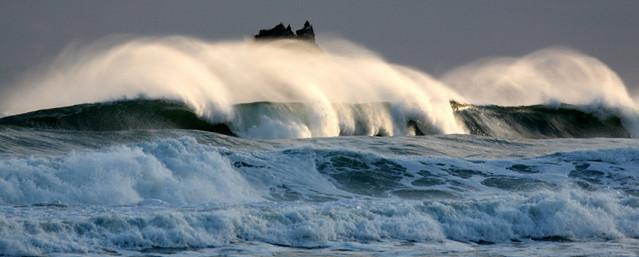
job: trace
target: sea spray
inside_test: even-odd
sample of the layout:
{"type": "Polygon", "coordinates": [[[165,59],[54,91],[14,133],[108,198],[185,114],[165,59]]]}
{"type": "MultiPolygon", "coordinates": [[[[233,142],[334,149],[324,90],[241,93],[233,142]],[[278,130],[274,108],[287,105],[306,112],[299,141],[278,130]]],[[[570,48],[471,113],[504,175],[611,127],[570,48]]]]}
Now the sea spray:
{"type": "MultiPolygon", "coordinates": [[[[272,102],[300,102],[314,105],[306,121],[302,123],[265,117],[265,124],[269,120],[295,131],[293,137],[320,136],[339,136],[340,119],[348,118],[348,110],[334,108],[332,104],[349,103],[391,102],[401,105],[425,122],[421,130],[432,130],[442,133],[459,133],[465,131],[454,119],[448,100],[459,96],[428,75],[409,68],[389,63],[378,57],[365,54],[361,51],[349,51],[357,54],[346,55],[334,53],[329,49],[321,50],[302,42],[286,40],[266,43],[258,43],[250,41],[210,42],[184,37],[142,38],[104,46],[90,46],[89,50],[68,52],[52,65],[51,71],[42,77],[36,76],[11,95],[20,95],[20,101],[6,99],[1,110],[12,114],[39,109],[123,98],[135,98],[142,95],[148,98],[165,98],[182,100],[194,109],[197,114],[213,122],[231,121],[235,118],[233,104],[265,101],[272,102]],[[64,92],[64,97],[59,96],[59,92],[64,92]]],[[[393,124],[387,113],[372,118],[386,124],[393,124]]],[[[352,44],[331,44],[341,50],[335,52],[350,52],[342,48],[353,47],[352,44]]],[[[395,124],[387,131],[403,130],[406,124],[395,124]]]]}
{"type": "MultiPolygon", "coordinates": [[[[234,124],[234,133],[243,137],[264,138],[301,138],[346,135],[414,135],[417,131],[426,134],[470,133],[473,128],[456,119],[449,102],[453,100],[462,103],[519,106],[552,102],[593,107],[585,109],[605,109],[622,118],[623,126],[635,137],[638,133],[639,115],[636,104],[615,72],[595,58],[570,49],[554,48],[545,49],[517,58],[488,58],[453,69],[438,79],[418,70],[388,62],[371,51],[340,38],[320,40],[320,47],[297,40],[255,42],[250,40],[210,42],[190,37],[157,37],[99,41],[87,47],[70,47],[52,64],[47,72],[35,73],[1,99],[0,112],[14,114],[46,108],[123,99],[172,99],[184,102],[199,116],[214,124],[234,124]],[[248,103],[276,103],[247,111],[237,107],[248,103]],[[380,102],[391,106],[380,108],[380,102]]],[[[508,126],[494,135],[511,135],[513,130],[508,126]]]]}
{"type": "Polygon", "coordinates": [[[485,58],[453,69],[444,75],[441,79],[446,85],[463,95],[468,101],[475,104],[509,106],[520,106],[540,104],[545,104],[550,102],[589,106],[585,108],[595,113],[600,109],[614,110],[615,115],[621,116],[624,124],[633,136],[639,136],[639,107],[634,99],[630,95],[625,85],[618,75],[605,64],[596,58],[568,48],[547,48],[516,58],[485,58]]]}

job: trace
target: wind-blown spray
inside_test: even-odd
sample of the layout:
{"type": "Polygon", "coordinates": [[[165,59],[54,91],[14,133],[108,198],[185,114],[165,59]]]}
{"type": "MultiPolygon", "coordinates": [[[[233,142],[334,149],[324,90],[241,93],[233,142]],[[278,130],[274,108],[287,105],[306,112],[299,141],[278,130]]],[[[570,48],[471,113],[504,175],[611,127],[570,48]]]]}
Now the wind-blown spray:
{"type": "Polygon", "coordinates": [[[596,112],[602,108],[613,109],[619,115],[623,117],[624,124],[634,136],[639,136],[639,129],[637,121],[639,114],[636,103],[629,94],[625,85],[615,72],[606,65],[595,58],[570,49],[562,48],[548,48],[524,56],[520,58],[499,58],[485,59],[462,66],[452,70],[441,78],[444,83],[458,92],[463,92],[463,96],[474,104],[492,104],[506,106],[520,106],[538,104],[544,104],[555,106],[560,103],[579,105],[591,112],[596,112]]]}
{"type": "Polygon", "coordinates": [[[216,123],[239,119],[233,107],[237,103],[257,102],[304,103],[309,107],[301,117],[284,117],[274,120],[273,115],[259,114],[259,126],[263,137],[277,137],[281,131],[288,131],[286,137],[338,136],[341,131],[353,130],[352,125],[358,122],[367,124],[371,136],[384,130],[387,135],[407,134],[405,120],[421,120],[421,130],[443,133],[458,133],[464,131],[455,120],[448,101],[459,96],[428,75],[409,68],[389,63],[378,57],[353,48],[353,44],[332,43],[333,49],[321,50],[305,42],[285,40],[266,43],[257,43],[252,41],[218,42],[212,43],[184,37],[138,39],[105,47],[92,47],[88,50],[63,55],[46,75],[29,81],[19,92],[20,101],[10,101],[3,106],[7,112],[14,113],[74,104],[143,96],[149,98],[165,98],[182,100],[194,109],[196,113],[216,123]],[[353,110],[339,104],[376,103],[391,103],[393,108],[355,115],[353,110]],[[264,130],[275,130],[274,134],[264,134],[264,130]],[[347,56],[333,51],[353,53],[347,56]]]}
{"type": "Polygon", "coordinates": [[[590,106],[591,112],[603,107],[617,110],[632,134],[636,135],[637,108],[620,78],[604,64],[596,59],[569,49],[546,49],[518,58],[487,59],[453,69],[438,80],[423,72],[386,61],[365,48],[340,39],[330,39],[322,42],[322,49],[303,41],[283,40],[265,42],[241,41],[209,42],[189,37],[168,37],[164,38],[140,38],[114,43],[99,42],[83,49],[65,51],[44,75],[28,79],[1,103],[0,112],[14,114],[46,108],[138,97],[181,100],[192,108],[197,115],[213,123],[231,124],[235,133],[244,137],[271,138],[297,138],[348,135],[411,135],[417,131],[428,133],[465,133],[469,130],[456,118],[449,101],[477,104],[492,104],[516,106],[547,103],[562,103],[590,106]],[[241,103],[268,103],[246,106],[241,103]]]}

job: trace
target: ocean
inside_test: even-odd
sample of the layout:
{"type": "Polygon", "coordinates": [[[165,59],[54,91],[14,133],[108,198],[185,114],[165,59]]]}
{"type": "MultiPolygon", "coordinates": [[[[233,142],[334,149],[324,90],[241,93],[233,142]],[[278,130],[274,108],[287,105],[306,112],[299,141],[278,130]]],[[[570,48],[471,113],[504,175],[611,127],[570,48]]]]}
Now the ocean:
{"type": "Polygon", "coordinates": [[[0,118],[0,256],[635,256],[639,255],[639,149],[636,105],[614,73],[593,58],[567,50],[544,50],[513,61],[513,65],[480,63],[466,66],[439,79],[359,51],[321,52],[298,43],[209,42],[185,38],[152,38],[89,48],[55,62],[52,71],[30,81],[21,94],[0,106],[7,116],[0,118]],[[483,90],[460,90],[461,84],[484,84],[483,90]],[[560,89],[547,89],[550,82],[562,84],[560,89]],[[494,72],[507,68],[514,73],[494,72]]]}

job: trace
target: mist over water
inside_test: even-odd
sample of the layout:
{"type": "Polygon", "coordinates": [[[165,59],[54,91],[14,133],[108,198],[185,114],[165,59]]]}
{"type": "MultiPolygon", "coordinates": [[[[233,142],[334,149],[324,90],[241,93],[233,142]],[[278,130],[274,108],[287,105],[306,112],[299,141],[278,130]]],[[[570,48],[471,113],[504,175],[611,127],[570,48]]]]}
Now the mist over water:
{"type": "Polygon", "coordinates": [[[628,93],[624,84],[615,72],[603,63],[595,58],[567,48],[548,48],[517,58],[495,58],[480,60],[451,70],[441,78],[444,83],[459,92],[464,92],[464,96],[470,101],[476,104],[491,104],[511,106],[516,105],[531,105],[555,101],[559,101],[564,103],[586,105],[598,102],[610,106],[635,107],[635,103],[628,93]]]}
{"type": "Polygon", "coordinates": [[[457,68],[438,78],[412,68],[388,62],[365,48],[339,38],[325,40],[319,48],[304,42],[285,40],[265,43],[248,40],[209,42],[189,37],[165,37],[161,38],[139,38],[122,41],[97,42],[87,47],[67,48],[45,73],[34,75],[1,100],[0,113],[14,114],[54,107],[131,98],[164,98],[184,101],[200,116],[212,122],[234,124],[242,137],[273,138],[298,138],[336,136],[363,129],[367,135],[410,135],[415,133],[405,126],[411,120],[423,121],[416,124],[419,130],[434,133],[468,133],[467,128],[456,120],[449,101],[477,104],[493,104],[510,106],[563,103],[592,106],[592,112],[604,106],[618,110],[633,135],[636,127],[637,107],[620,78],[609,68],[597,59],[570,49],[544,49],[519,58],[496,58],[480,60],[457,68]],[[303,103],[305,108],[283,104],[278,107],[247,111],[238,110],[235,105],[250,102],[303,103]],[[369,104],[357,108],[348,104],[369,104]],[[379,106],[387,102],[391,106],[379,106]]]}
{"type": "MultiPolygon", "coordinates": [[[[545,104],[549,106],[557,106],[561,103],[580,105],[588,111],[596,113],[602,108],[611,108],[623,119],[623,123],[635,138],[639,133],[638,120],[639,114],[635,100],[631,96],[623,82],[616,73],[605,64],[595,58],[567,48],[550,48],[537,51],[519,58],[496,58],[480,60],[457,68],[450,71],[441,78],[444,83],[458,92],[464,92],[463,96],[474,104],[492,104],[506,106],[518,106],[540,104],[545,104]]],[[[608,114],[599,114],[604,116],[608,114]]]]}

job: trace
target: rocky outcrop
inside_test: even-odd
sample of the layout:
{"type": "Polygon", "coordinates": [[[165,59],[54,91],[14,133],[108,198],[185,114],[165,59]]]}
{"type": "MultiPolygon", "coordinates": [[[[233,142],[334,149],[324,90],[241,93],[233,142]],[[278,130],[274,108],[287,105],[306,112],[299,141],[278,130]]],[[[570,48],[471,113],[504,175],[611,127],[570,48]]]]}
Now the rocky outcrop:
{"type": "Polygon", "coordinates": [[[309,21],[306,21],[304,24],[303,28],[302,28],[296,31],[297,38],[307,40],[314,42],[315,40],[315,36],[313,28],[309,21]]]}
{"type": "Polygon", "coordinates": [[[297,30],[294,33],[292,30],[290,24],[285,27],[283,23],[280,23],[274,27],[270,29],[264,29],[260,30],[258,34],[253,37],[257,40],[266,40],[287,39],[291,39],[306,40],[315,43],[315,36],[313,28],[309,21],[306,21],[301,29],[297,30]]]}

